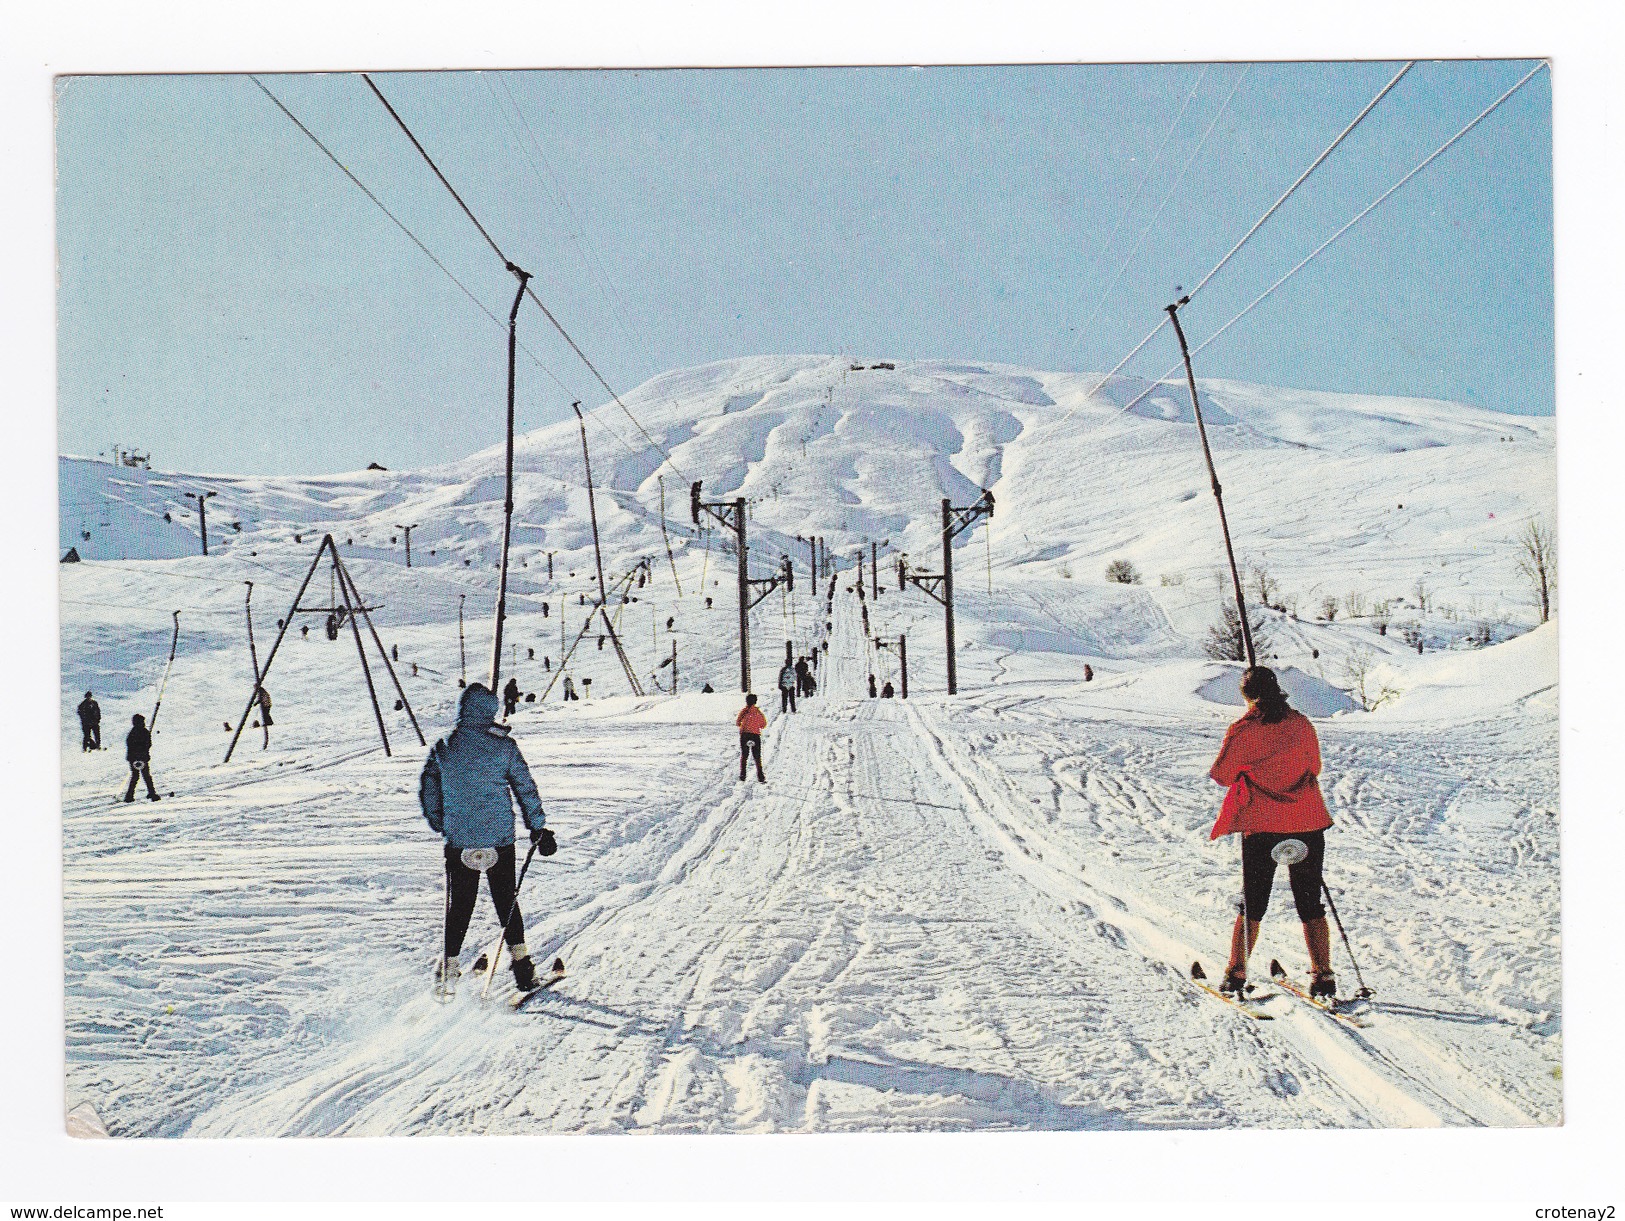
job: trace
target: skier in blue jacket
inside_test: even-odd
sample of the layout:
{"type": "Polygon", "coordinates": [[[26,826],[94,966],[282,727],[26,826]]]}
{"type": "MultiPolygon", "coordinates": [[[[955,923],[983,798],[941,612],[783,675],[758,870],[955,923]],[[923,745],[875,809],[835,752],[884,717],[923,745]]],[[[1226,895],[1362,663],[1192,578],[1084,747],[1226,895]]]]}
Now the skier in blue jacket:
{"type": "Polygon", "coordinates": [[[536,987],[535,970],[525,943],[524,920],[516,902],[514,810],[510,799],[516,800],[537,852],[546,857],[557,851],[554,836],[545,826],[545,816],[532,775],[507,726],[495,723],[499,698],[478,682],[466,687],[461,697],[456,729],[432,747],[420,777],[420,801],[427,823],[447,840],[444,851],[447,897],[444,954],[436,986],[449,993],[460,971],[458,959],[478,895],[480,872],[485,872],[491,897],[510,949],[515,983],[522,992],[536,987]]]}

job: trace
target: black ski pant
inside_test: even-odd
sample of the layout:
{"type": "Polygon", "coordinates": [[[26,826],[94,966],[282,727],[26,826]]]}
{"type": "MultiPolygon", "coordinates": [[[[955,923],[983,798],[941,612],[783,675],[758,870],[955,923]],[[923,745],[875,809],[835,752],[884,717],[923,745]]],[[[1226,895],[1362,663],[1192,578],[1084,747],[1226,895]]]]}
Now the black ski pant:
{"type": "Polygon", "coordinates": [[[150,761],[138,760],[131,760],[130,764],[131,772],[129,784],[124,798],[124,802],[133,802],[138,781],[144,779],[149,799],[156,800],[160,797],[155,787],[150,768],[150,761]]]}
{"type": "Polygon", "coordinates": [[[792,713],[796,711],[796,698],[794,688],[781,688],[781,713],[788,712],[792,713]]]}
{"type": "MultiPolygon", "coordinates": [[[[444,849],[448,899],[444,946],[447,957],[454,957],[460,953],[477,900],[480,886],[480,871],[464,866],[461,859],[462,850],[447,844],[444,849]]],[[[497,849],[497,861],[486,873],[488,887],[499,924],[512,917],[504,930],[509,946],[523,944],[525,933],[522,914],[516,904],[515,875],[515,847],[511,844],[497,849]]]]}
{"type": "Polygon", "coordinates": [[[1304,923],[1325,917],[1325,909],[1320,899],[1323,871],[1324,831],[1302,833],[1254,833],[1245,835],[1243,841],[1244,891],[1248,920],[1260,923],[1268,906],[1277,865],[1270,853],[1284,840],[1298,839],[1309,849],[1304,860],[1288,867],[1289,879],[1298,915],[1304,923]]]}
{"type": "Polygon", "coordinates": [[[99,722],[95,722],[82,721],[82,751],[100,750],[100,745],[99,722]]]}
{"type": "Polygon", "coordinates": [[[766,782],[762,767],[761,746],[761,739],[759,734],[740,733],[740,781],[745,780],[747,772],[747,761],[753,756],[758,781],[766,782]]]}

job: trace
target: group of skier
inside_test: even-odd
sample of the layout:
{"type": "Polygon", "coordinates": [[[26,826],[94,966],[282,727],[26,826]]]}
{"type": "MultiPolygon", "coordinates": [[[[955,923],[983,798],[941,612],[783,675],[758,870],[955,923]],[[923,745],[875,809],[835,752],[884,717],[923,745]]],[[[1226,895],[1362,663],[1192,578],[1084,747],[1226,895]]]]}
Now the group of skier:
{"type": "MultiPolygon", "coordinates": [[[[126,803],[134,802],[137,785],[144,780],[149,800],[156,801],[161,800],[151,773],[151,736],[143,713],[132,714],[131,728],[126,737],[126,759],[130,768],[129,784],[123,799],[126,803]]],[[[81,749],[85,752],[101,750],[101,709],[92,692],[87,690],[76,710],[81,727],[82,737],[81,749]]]]}
{"type": "MultiPolygon", "coordinates": [[[[1246,967],[1269,903],[1277,865],[1285,864],[1310,963],[1309,998],[1331,1004],[1336,994],[1326,908],[1322,903],[1325,832],[1333,823],[1318,782],[1322,764],[1317,734],[1308,718],[1292,708],[1272,669],[1255,665],[1244,672],[1239,686],[1247,711],[1229,727],[1209,775],[1227,791],[1209,838],[1240,834],[1243,881],[1240,907],[1231,929],[1229,959],[1219,994],[1241,1001],[1251,991],[1246,967]]],[[[459,957],[484,875],[507,944],[515,986],[523,993],[538,986],[517,893],[514,821],[515,802],[536,855],[551,856],[558,849],[529,767],[499,714],[513,716],[521,694],[512,677],[498,695],[476,682],[460,695],[456,728],[432,747],[420,775],[419,796],[424,818],[444,841],[445,913],[443,953],[436,986],[449,993],[459,975],[459,957]]],[[[151,772],[152,737],[143,714],[135,713],[125,742],[130,774],[123,801],[134,802],[137,786],[144,781],[149,801],[161,800],[151,772]]],[[[757,782],[766,784],[761,740],[768,721],[753,692],[737,715],[740,782],[754,764],[757,782]]],[[[797,699],[814,695],[819,653],[784,663],[777,676],[782,713],[795,713],[797,699]]],[[[88,690],[77,709],[84,751],[101,750],[101,707],[88,690]]],[[[269,727],[270,697],[260,693],[260,713],[269,727]]],[[[874,675],[870,675],[869,695],[877,695],[874,675]]],[[[889,682],[881,698],[894,695],[889,682]]]]}
{"type": "Polygon", "coordinates": [[[810,661],[807,655],[800,656],[792,663],[788,658],[777,674],[777,686],[781,696],[781,713],[796,713],[798,698],[808,698],[817,692],[817,684],[814,672],[817,666],[818,654],[815,649],[810,661]]]}

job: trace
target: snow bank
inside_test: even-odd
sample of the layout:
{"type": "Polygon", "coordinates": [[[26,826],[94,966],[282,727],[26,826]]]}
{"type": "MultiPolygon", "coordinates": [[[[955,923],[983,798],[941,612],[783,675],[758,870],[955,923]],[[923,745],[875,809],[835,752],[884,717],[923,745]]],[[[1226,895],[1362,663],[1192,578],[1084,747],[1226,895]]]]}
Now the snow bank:
{"type": "Polygon", "coordinates": [[[1465,715],[1483,715],[1518,704],[1535,703],[1545,712],[1555,708],[1558,671],[1557,626],[1555,619],[1519,637],[1478,650],[1441,653],[1401,669],[1387,663],[1375,668],[1372,675],[1379,689],[1384,683],[1400,693],[1381,704],[1372,715],[1386,718],[1462,720],[1465,715]]]}

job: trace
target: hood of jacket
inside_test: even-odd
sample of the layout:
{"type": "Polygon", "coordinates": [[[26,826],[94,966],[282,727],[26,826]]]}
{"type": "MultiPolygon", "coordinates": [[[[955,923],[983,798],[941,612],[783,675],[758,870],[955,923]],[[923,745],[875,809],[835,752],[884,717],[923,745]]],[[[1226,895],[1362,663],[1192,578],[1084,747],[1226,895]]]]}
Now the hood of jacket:
{"type": "Polygon", "coordinates": [[[475,683],[465,689],[459,701],[458,725],[474,728],[484,728],[494,722],[500,706],[497,696],[481,684],[475,683]]]}

